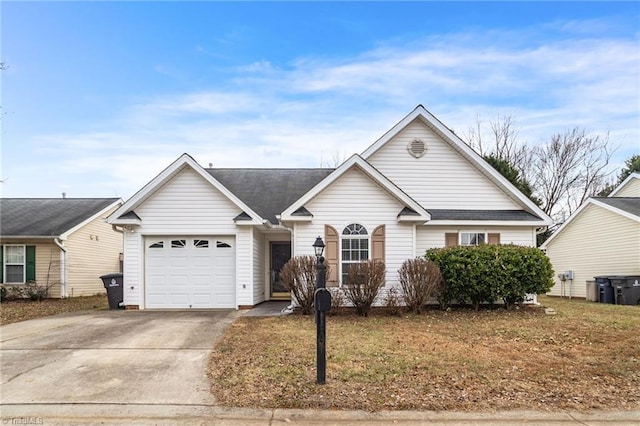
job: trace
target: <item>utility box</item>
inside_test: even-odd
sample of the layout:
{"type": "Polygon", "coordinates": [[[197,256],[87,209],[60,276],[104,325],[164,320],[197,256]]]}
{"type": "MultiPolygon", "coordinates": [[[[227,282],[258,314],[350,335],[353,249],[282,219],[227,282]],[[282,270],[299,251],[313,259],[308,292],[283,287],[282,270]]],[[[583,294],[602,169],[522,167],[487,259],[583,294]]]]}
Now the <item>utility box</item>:
{"type": "Polygon", "coordinates": [[[594,279],[598,288],[598,302],[603,303],[614,304],[615,302],[614,290],[611,284],[610,277],[608,276],[598,276],[594,279]]]}
{"type": "Polygon", "coordinates": [[[599,301],[598,292],[598,288],[595,280],[587,280],[586,283],[586,300],[588,301],[597,302],[599,301]]]}

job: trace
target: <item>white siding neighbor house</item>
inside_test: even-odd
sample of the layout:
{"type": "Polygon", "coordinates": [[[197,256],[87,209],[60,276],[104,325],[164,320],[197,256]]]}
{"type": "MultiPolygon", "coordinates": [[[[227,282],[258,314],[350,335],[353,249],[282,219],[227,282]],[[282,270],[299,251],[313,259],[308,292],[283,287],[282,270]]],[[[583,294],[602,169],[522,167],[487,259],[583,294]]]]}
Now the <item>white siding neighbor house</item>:
{"type": "Polygon", "coordinates": [[[31,281],[49,288],[49,297],[87,296],[106,292],[99,276],[120,271],[120,261],[123,251],[123,235],[106,222],[106,218],[123,204],[121,199],[115,198],[4,198],[0,200],[1,219],[0,224],[0,283],[4,287],[20,286],[31,281]]]}
{"type": "Polygon", "coordinates": [[[124,304],[131,309],[246,308],[264,301],[291,297],[278,279],[280,268],[294,255],[312,255],[315,238],[321,235],[326,245],[325,256],[330,267],[329,286],[340,286],[350,263],[368,259],[383,259],[387,268],[387,288],[397,285],[397,271],[404,260],[423,255],[428,248],[462,244],[498,243],[536,246],[536,230],[551,225],[551,219],[450,130],[420,105],[359,155],[355,154],[335,169],[232,169],[202,168],[191,156],[184,154],[152,180],[109,217],[108,221],[124,232],[124,304]]]}
{"type": "Polygon", "coordinates": [[[548,295],[586,298],[586,281],[593,281],[596,276],[640,275],[640,173],[633,173],[624,181],[607,197],[596,197],[587,199],[541,247],[547,254],[557,275],[554,278],[555,284],[548,295]],[[565,275],[564,281],[559,278],[560,273],[565,275]]]}

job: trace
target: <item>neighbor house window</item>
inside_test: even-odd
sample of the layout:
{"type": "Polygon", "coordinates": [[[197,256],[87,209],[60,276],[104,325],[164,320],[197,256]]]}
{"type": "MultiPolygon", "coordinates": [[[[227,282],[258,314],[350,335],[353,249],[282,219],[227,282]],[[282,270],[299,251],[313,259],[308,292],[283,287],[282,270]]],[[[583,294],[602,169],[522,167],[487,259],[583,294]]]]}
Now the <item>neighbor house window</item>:
{"type": "Polygon", "coordinates": [[[5,283],[23,283],[26,281],[25,276],[25,267],[26,261],[25,250],[25,246],[21,245],[6,245],[4,248],[4,271],[5,283]]]}
{"type": "Polygon", "coordinates": [[[460,234],[460,245],[467,246],[475,246],[487,243],[486,234],[484,233],[468,233],[464,232],[460,234]]]}
{"type": "Polygon", "coordinates": [[[342,264],[342,283],[348,284],[347,280],[349,268],[351,264],[363,262],[369,260],[369,242],[367,230],[364,226],[357,224],[349,224],[342,232],[341,254],[342,264]]]}

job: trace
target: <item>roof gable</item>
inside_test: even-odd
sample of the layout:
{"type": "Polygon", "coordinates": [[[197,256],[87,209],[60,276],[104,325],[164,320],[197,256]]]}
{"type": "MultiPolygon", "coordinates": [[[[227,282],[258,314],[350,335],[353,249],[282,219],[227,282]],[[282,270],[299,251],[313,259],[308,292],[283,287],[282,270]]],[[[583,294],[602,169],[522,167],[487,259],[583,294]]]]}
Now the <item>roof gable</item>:
{"type": "Polygon", "coordinates": [[[2,198],[0,202],[1,219],[0,224],[0,236],[5,237],[62,237],[71,233],[78,229],[101,214],[104,214],[122,202],[119,198],[2,198]]]}
{"type": "MultiPolygon", "coordinates": [[[[363,159],[363,158],[356,154],[347,160],[324,179],[303,195],[283,211],[280,219],[283,221],[295,220],[301,217],[297,212],[307,203],[346,173],[354,168],[357,168],[378,185],[407,208],[411,209],[416,214],[406,215],[402,215],[399,217],[408,216],[412,220],[425,222],[429,220],[430,216],[428,212],[414,200],[402,191],[381,173],[363,159]]],[[[310,216],[304,215],[305,218],[310,216]]]]}
{"type": "Polygon", "coordinates": [[[114,224],[131,225],[130,213],[137,208],[156,193],[160,188],[176,176],[186,167],[190,168],[204,179],[208,183],[218,190],[234,204],[238,207],[239,212],[243,212],[251,218],[251,220],[242,220],[243,224],[257,225],[262,224],[265,220],[227,188],[217,180],[197,163],[192,157],[187,154],[183,154],[169,166],[148,183],[109,217],[108,222],[114,224]]]}
{"type": "Polygon", "coordinates": [[[629,196],[634,196],[632,197],[640,196],[640,171],[632,173],[610,193],[608,197],[629,196]]]}
{"type": "MultiPolygon", "coordinates": [[[[492,185],[490,189],[496,196],[505,200],[496,204],[493,208],[498,209],[515,209],[519,207],[539,218],[540,225],[550,225],[553,221],[542,210],[490,165],[477,153],[434,116],[425,109],[422,105],[418,105],[415,109],[362,153],[364,159],[378,167],[392,179],[398,179],[398,184],[402,187],[415,181],[415,177],[406,177],[406,182],[401,183],[400,176],[394,176],[390,171],[378,164],[381,159],[388,164],[396,159],[399,154],[397,146],[390,157],[381,157],[377,154],[388,144],[396,140],[402,134],[402,140],[406,139],[408,134],[415,131],[415,123],[420,123],[425,126],[442,147],[448,146],[447,150],[449,157],[456,156],[462,160],[461,164],[466,165],[488,181],[483,185],[492,185]]],[[[428,209],[435,206],[428,205],[408,185],[406,190],[428,209]]],[[[426,157],[422,157],[416,163],[422,162],[429,157],[429,148],[427,147],[426,157]]],[[[441,203],[443,209],[458,208],[441,203]]],[[[408,156],[406,151],[411,145],[406,147],[404,153],[408,156]]],[[[408,170],[398,172],[408,174],[408,170]]],[[[442,167],[442,162],[435,165],[442,167]]],[[[479,206],[470,208],[484,208],[479,206]]]]}
{"type": "Polygon", "coordinates": [[[576,218],[580,216],[584,210],[591,206],[596,206],[640,223],[640,198],[632,197],[625,198],[623,197],[601,197],[597,198],[589,198],[559,227],[557,231],[542,244],[540,248],[545,249],[567,229],[576,218]]]}

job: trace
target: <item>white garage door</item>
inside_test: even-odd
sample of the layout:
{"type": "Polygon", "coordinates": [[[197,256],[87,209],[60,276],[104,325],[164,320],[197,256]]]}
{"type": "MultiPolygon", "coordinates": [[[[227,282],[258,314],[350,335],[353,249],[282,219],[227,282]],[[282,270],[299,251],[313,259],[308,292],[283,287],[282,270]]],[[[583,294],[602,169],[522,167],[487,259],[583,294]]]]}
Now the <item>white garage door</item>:
{"type": "Polygon", "coordinates": [[[199,308],[235,308],[235,241],[233,237],[213,237],[146,237],[145,242],[145,308],[178,308],[182,309],[199,308]]]}

